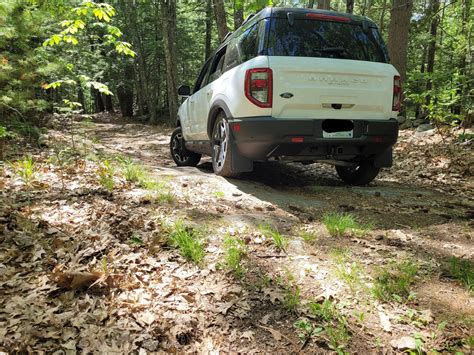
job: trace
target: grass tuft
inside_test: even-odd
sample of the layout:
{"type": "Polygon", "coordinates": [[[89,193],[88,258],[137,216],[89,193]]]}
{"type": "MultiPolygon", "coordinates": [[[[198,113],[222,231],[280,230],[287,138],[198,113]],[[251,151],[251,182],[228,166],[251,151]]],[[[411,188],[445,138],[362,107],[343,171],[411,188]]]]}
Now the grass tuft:
{"type": "Polygon", "coordinates": [[[134,163],[130,158],[119,159],[121,166],[121,170],[122,174],[127,182],[134,183],[141,183],[147,180],[148,176],[147,172],[143,168],[143,167],[138,164],[134,163]]]}
{"type": "Polygon", "coordinates": [[[242,260],[246,253],[246,246],[244,242],[240,238],[234,237],[230,235],[226,235],[224,241],[225,255],[224,266],[227,270],[231,272],[238,278],[242,278],[245,273],[245,269],[242,265],[242,260]]]}
{"type": "Polygon", "coordinates": [[[285,251],[288,244],[288,242],[287,238],[280,233],[277,229],[272,227],[269,225],[260,225],[258,228],[261,233],[267,238],[270,238],[275,248],[280,251],[285,251]]]}
{"type": "Polygon", "coordinates": [[[100,185],[106,189],[106,190],[111,191],[114,189],[114,179],[113,179],[115,172],[115,168],[112,163],[108,160],[106,160],[99,164],[98,174],[99,176],[99,181],[100,185]]]}
{"type": "Polygon", "coordinates": [[[169,236],[169,241],[171,246],[178,249],[183,257],[187,260],[197,264],[201,263],[205,255],[204,246],[199,235],[197,231],[189,227],[186,227],[180,220],[171,226],[169,236]]]}
{"type": "Polygon", "coordinates": [[[474,263],[468,260],[456,258],[457,257],[451,257],[449,260],[449,264],[446,268],[445,272],[452,278],[460,281],[469,291],[474,292],[474,263]]]}
{"type": "Polygon", "coordinates": [[[10,164],[15,174],[20,177],[20,178],[25,185],[31,184],[36,178],[38,170],[36,164],[31,156],[24,156],[23,158],[14,162],[10,164]]]}
{"type": "Polygon", "coordinates": [[[353,233],[359,235],[365,235],[374,227],[370,224],[363,225],[357,222],[357,221],[353,215],[345,213],[328,213],[323,216],[323,223],[327,229],[330,235],[338,237],[346,235],[347,232],[353,233]]]}
{"type": "Polygon", "coordinates": [[[404,262],[393,263],[379,270],[375,277],[374,285],[372,291],[376,298],[385,302],[394,301],[401,303],[410,301],[414,296],[411,292],[410,288],[415,281],[415,277],[418,272],[418,266],[409,261],[402,261],[404,262]]]}

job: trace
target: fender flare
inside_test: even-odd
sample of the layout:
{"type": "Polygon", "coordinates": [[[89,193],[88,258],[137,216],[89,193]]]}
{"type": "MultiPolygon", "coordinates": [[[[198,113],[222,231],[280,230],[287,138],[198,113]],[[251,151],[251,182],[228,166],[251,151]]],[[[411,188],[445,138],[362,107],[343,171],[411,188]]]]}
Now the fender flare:
{"type": "Polygon", "coordinates": [[[209,111],[207,125],[207,132],[209,139],[211,139],[213,127],[218,114],[220,110],[224,111],[225,114],[228,119],[232,119],[232,115],[229,108],[226,103],[222,100],[218,99],[212,105],[209,111]]]}

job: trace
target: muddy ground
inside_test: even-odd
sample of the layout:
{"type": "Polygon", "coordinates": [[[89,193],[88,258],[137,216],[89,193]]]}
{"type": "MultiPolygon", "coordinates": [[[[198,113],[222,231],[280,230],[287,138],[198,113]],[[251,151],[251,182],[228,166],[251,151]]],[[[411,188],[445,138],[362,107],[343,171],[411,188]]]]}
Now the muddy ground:
{"type": "Polygon", "coordinates": [[[348,187],[339,181],[332,167],[319,164],[305,166],[293,163],[255,164],[255,171],[232,180],[213,175],[210,161],[204,158],[197,168],[176,168],[168,152],[170,129],[125,122],[111,116],[96,116],[92,122],[74,122],[74,138],[57,123],[52,125],[39,147],[11,139],[0,172],[0,351],[121,352],[153,352],[325,353],[338,352],[360,353],[438,352],[472,351],[474,316],[473,284],[451,272],[453,260],[466,261],[471,278],[474,257],[473,228],[473,145],[456,143],[433,132],[402,131],[395,153],[395,167],[383,171],[375,182],[365,187],[348,187]],[[410,295],[403,299],[383,300],[374,296],[373,289],[381,269],[394,271],[402,263],[414,265],[416,272],[409,282],[410,295]],[[187,261],[166,240],[172,225],[179,220],[198,231],[205,246],[205,259],[197,265],[187,261]],[[123,179],[120,160],[127,156],[143,167],[161,187],[153,192],[123,179]],[[330,236],[322,218],[332,212],[351,214],[364,227],[362,232],[349,231],[340,236],[330,236]],[[239,277],[224,267],[226,251],[223,241],[227,234],[244,242],[246,253],[241,263],[245,272],[239,277]],[[26,183],[11,164],[26,154],[33,155],[37,170],[34,181],[26,183]],[[310,313],[311,305],[321,304],[328,299],[337,310],[329,321],[310,313]],[[99,182],[100,168],[107,159],[113,166],[113,189],[107,190],[99,182]],[[270,226],[287,240],[283,251],[275,247],[261,225],[270,226]],[[69,159],[52,159],[73,142],[77,155],[69,159]],[[304,332],[301,321],[311,325],[310,331],[304,332]]]}

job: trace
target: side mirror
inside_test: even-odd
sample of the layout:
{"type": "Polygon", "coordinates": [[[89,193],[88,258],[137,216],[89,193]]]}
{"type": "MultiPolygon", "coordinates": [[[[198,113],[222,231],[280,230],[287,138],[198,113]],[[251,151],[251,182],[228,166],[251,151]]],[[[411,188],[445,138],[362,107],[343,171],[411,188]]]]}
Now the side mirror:
{"type": "Polygon", "coordinates": [[[191,90],[189,86],[187,85],[181,85],[178,89],[178,95],[180,96],[187,97],[191,95],[191,90]]]}

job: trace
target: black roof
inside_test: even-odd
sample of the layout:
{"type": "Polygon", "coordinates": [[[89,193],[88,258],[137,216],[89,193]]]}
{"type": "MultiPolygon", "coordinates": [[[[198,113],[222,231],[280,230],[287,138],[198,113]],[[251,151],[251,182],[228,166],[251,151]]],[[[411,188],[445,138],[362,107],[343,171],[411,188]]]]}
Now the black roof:
{"type": "Polygon", "coordinates": [[[257,22],[265,18],[288,18],[288,14],[292,14],[295,19],[305,19],[307,14],[310,13],[349,18],[353,24],[358,24],[360,25],[365,24],[369,27],[377,27],[377,25],[370,19],[368,17],[333,11],[317,9],[301,8],[268,7],[267,7],[262,10],[248,19],[234,32],[226,37],[216,50],[215,52],[219,51],[224,46],[232,39],[238,36],[247,29],[257,22]]]}

